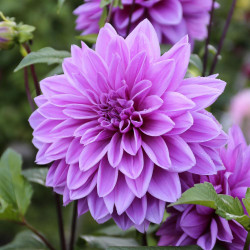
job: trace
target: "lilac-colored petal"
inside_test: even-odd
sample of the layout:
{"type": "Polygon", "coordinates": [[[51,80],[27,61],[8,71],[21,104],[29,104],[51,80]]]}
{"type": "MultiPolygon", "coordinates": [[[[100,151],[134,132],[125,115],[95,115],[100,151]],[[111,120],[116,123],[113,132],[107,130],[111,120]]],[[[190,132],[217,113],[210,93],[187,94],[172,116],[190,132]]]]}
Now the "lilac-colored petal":
{"type": "Polygon", "coordinates": [[[185,96],[177,92],[173,92],[167,91],[169,92],[165,92],[161,97],[162,101],[163,99],[163,104],[160,109],[169,116],[171,117],[173,116],[177,116],[182,114],[188,110],[190,110],[195,107],[195,103],[189,99],[185,96]]]}
{"type": "MultiPolygon", "coordinates": [[[[145,73],[147,70],[149,66],[149,61],[148,63],[147,55],[145,51],[142,51],[135,56],[134,56],[130,62],[126,71],[126,79],[125,77],[126,82],[130,88],[131,88],[137,84],[135,83],[141,82],[139,81],[145,80],[144,77],[145,73]]],[[[135,95],[137,92],[138,91],[134,91],[135,95]]]]}
{"type": "Polygon", "coordinates": [[[123,230],[128,230],[133,224],[133,223],[129,218],[126,213],[124,213],[120,215],[116,214],[118,213],[113,213],[112,216],[117,225],[123,230]]]}
{"type": "Polygon", "coordinates": [[[79,200],[77,205],[79,206],[77,206],[78,210],[78,216],[82,215],[83,214],[84,214],[89,211],[88,203],[87,198],[84,198],[79,200]]]}
{"type": "Polygon", "coordinates": [[[167,170],[162,169],[158,167],[154,167],[154,171],[148,190],[149,193],[156,198],[157,198],[166,202],[175,202],[181,195],[181,186],[179,177],[177,173],[168,172],[167,170]],[[166,183],[168,184],[168,188],[166,188],[166,183]]]}
{"type": "Polygon", "coordinates": [[[180,2],[179,1],[171,0],[167,0],[169,1],[165,1],[159,4],[155,4],[150,10],[150,15],[154,20],[162,25],[174,25],[178,24],[181,20],[182,16],[182,6],[180,2]]]}
{"type": "Polygon", "coordinates": [[[40,124],[46,120],[46,118],[41,115],[38,111],[39,110],[37,110],[33,112],[29,119],[29,123],[31,127],[35,130],[40,124]]]}
{"type": "Polygon", "coordinates": [[[127,184],[123,175],[119,175],[116,187],[114,191],[115,191],[115,205],[118,215],[120,215],[130,206],[133,201],[135,197],[135,196],[130,189],[129,189],[127,184]]]}
{"type": "Polygon", "coordinates": [[[114,134],[109,144],[108,153],[108,159],[111,166],[114,167],[118,166],[122,158],[123,154],[123,150],[121,140],[122,142],[122,138],[120,134],[119,133],[115,133],[117,134],[114,134]]]}
{"type": "Polygon", "coordinates": [[[132,179],[136,179],[141,173],[143,169],[144,165],[143,153],[141,149],[139,149],[136,155],[133,156],[126,153],[124,153],[121,161],[119,165],[118,166],[119,170],[126,176],[132,179]]]}
{"type": "Polygon", "coordinates": [[[175,66],[175,61],[172,59],[166,59],[168,60],[163,60],[152,64],[148,71],[146,73],[146,78],[150,80],[152,83],[151,91],[150,92],[151,94],[160,96],[164,94],[172,80],[174,74],[175,66]]]}
{"type": "Polygon", "coordinates": [[[190,129],[185,132],[182,134],[182,138],[187,142],[203,142],[211,140],[215,138],[219,135],[221,130],[217,123],[210,117],[206,115],[201,113],[195,112],[196,113],[192,113],[193,119],[194,117],[194,122],[190,129]]]}
{"type": "Polygon", "coordinates": [[[183,133],[189,129],[193,124],[193,117],[191,113],[189,112],[187,112],[183,114],[176,117],[172,117],[172,119],[175,124],[174,128],[170,131],[169,130],[168,135],[178,135],[183,133]]]}
{"type": "Polygon", "coordinates": [[[215,220],[213,218],[210,227],[210,231],[203,235],[198,239],[197,244],[198,245],[203,249],[208,250],[213,249],[214,245],[215,247],[217,232],[218,234],[218,228],[215,220]]]}
{"type": "Polygon", "coordinates": [[[143,233],[147,232],[148,228],[149,228],[150,222],[146,220],[145,219],[143,223],[139,225],[135,224],[135,228],[141,233],[143,233]]]}
{"type": "Polygon", "coordinates": [[[116,167],[115,169],[111,166],[110,165],[107,159],[108,158],[103,158],[100,163],[98,171],[97,184],[97,193],[99,197],[102,197],[108,195],[114,188],[116,184],[118,176],[118,170],[116,167]]]}
{"type": "Polygon", "coordinates": [[[139,198],[135,198],[130,206],[126,211],[126,213],[131,220],[137,225],[140,225],[145,219],[147,208],[147,200],[146,196],[145,196],[140,199],[139,198]]]}
{"type": "Polygon", "coordinates": [[[207,77],[197,77],[195,78],[190,78],[184,79],[180,87],[179,87],[178,91],[186,96],[192,100],[196,105],[197,106],[193,109],[196,110],[200,110],[209,106],[213,103],[215,102],[215,101],[223,91],[225,87],[226,83],[225,82],[218,79],[211,78],[207,77]]]}
{"type": "Polygon", "coordinates": [[[163,137],[155,137],[143,136],[142,146],[149,158],[157,165],[165,169],[169,169],[171,165],[171,160],[170,160],[168,148],[165,142],[162,138],[163,137]]]}
{"type": "Polygon", "coordinates": [[[80,95],[80,92],[72,86],[70,84],[65,75],[55,75],[57,76],[53,76],[45,78],[45,79],[40,82],[41,89],[44,96],[49,99],[53,97],[54,97],[54,95],[64,94],[79,95],[80,95]]]}
{"type": "Polygon", "coordinates": [[[163,102],[163,101],[159,96],[155,95],[149,95],[140,102],[138,109],[139,110],[138,112],[142,115],[150,113],[158,109],[162,106],[163,102]]]}
{"type": "Polygon", "coordinates": [[[67,118],[67,116],[63,113],[63,109],[60,107],[58,107],[47,102],[46,103],[40,106],[38,112],[44,117],[48,119],[63,120],[67,118]]]}
{"type": "Polygon", "coordinates": [[[99,220],[107,216],[109,213],[107,209],[103,200],[104,199],[97,196],[96,190],[93,190],[91,194],[87,196],[89,197],[87,198],[89,210],[92,216],[95,220],[99,220]]]}
{"type": "Polygon", "coordinates": [[[174,123],[169,116],[159,112],[155,112],[150,114],[144,118],[144,123],[140,128],[141,131],[145,134],[151,136],[160,136],[165,134],[171,130],[174,126],[175,125],[174,123]]]}
{"type": "Polygon", "coordinates": [[[138,103],[146,97],[149,92],[152,85],[151,81],[147,80],[142,80],[134,85],[131,91],[131,94],[130,94],[132,101],[133,99],[135,103],[138,103]]]}
{"type": "Polygon", "coordinates": [[[138,151],[141,146],[141,136],[137,129],[133,128],[133,130],[124,134],[123,133],[122,140],[122,146],[125,151],[129,154],[132,155],[136,155],[138,151]]]}
{"type": "Polygon", "coordinates": [[[216,216],[216,221],[218,229],[218,233],[217,238],[221,241],[232,243],[233,237],[232,232],[230,228],[229,222],[225,219],[218,216],[217,218],[216,216]]]}
{"type": "Polygon", "coordinates": [[[151,196],[147,199],[147,210],[146,219],[151,222],[156,224],[160,224],[163,218],[164,213],[166,204],[164,201],[157,199],[151,196]]]}
{"type": "Polygon", "coordinates": [[[81,171],[78,164],[73,164],[69,166],[69,168],[67,178],[67,186],[70,190],[73,189],[77,189],[84,185],[93,174],[97,171],[97,165],[86,171],[81,171]]]}
{"type": "Polygon", "coordinates": [[[139,198],[143,197],[146,193],[151,180],[152,174],[153,174],[154,164],[148,157],[144,156],[144,164],[143,169],[139,177],[135,179],[132,179],[126,176],[126,181],[128,186],[133,193],[139,198]]]}
{"type": "Polygon", "coordinates": [[[103,156],[107,153],[109,145],[109,143],[107,140],[103,140],[103,141],[94,142],[85,146],[84,149],[83,149],[79,159],[79,164],[80,170],[85,171],[91,168],[101,160],[103,156]]]}
{"type": "Polygon", "coordinates": [[[190,143],[189,145],[192,150],[193,154],[194,153],[196,160],[196,165],[189,170],[189,172],[196,174],[205,175],[209,175],[216,174],[216,168],[211,158],[199,144],[190,143]]]}
{"type": "Polygon", "coordinates": [[[151,23],[146,19],[140,23],[129,35],[126,39],[127,44],[130,49],[131,57],[132,57],[141,51],[147,49],[147,53],[152,59],[156,59],[160,57],[160,48],[159,43],[156,32],[155,31],[151,23]],[[140,37],[140,34],[145,34],[145,36],[148,40],[150,47],[146,47],[146,49],[141,43],[142,48],[137,48],[140,50],[138,51],[134,50],[132,51],[134,45],[136,45],[138,41],[138,37],[140,37]]]}
{"type": "Polygon", "coordinates": [[[69,164],[73,164],[79,162],[79,157],[84,147],[81,143],[80,145],[80,139],[78,138],[74,138],[76,139],[73,139],[68,147],[68,149],[66,155],[66,162],[69,164]]]}
{"type": "Polygon", "coordinates": [[[199,215],[196,211],[195,209],[186,209],[182,215],[181,218],[180,225],[182,229],[186,234],[195,239],[199,238],[205,231],[207,227],[208,227],[210,222],[210,218],[209,216],[199,215]]]}
{"type": "Polygon", "coordinates": [[[112,214],[114,210],[115,200],[115,192],[113,189],[113,191],[108,194],[108,195],[103,197],[103,199],[107,209],[108,209],[109,213],[112,214]]]}
{"type": "Polygon", "coordinates": [[[48,186],[53,187],[54,177],[55,172],[60,161],[55,161],[51,166],[49,169],[49,170],[46,177],[46,186],[48,186]]]}
{"type": "Polygon", "coordinates": [[[173,59],[175,63],[175,67],[173,76],[170,85],[168,86],[168,90],[175,91],[181,83],[186,73],[188,66],[191,52],[190,45],[186,39],[188,38],[186,37],[182,39],[177,43],[168,51],[162,56],[160,60],[164,60],[173,59]]]}
{"type": "Polygon", "coordinates": [[[78,189],[70,190],[70,199],[73,200],[78,200],[85,197],[89,195],[96,186],[97,180],[97,176],[95,173],[93,176],[88,179],[86,183],[79,188],[78,189]]]}
{"type": "Polygon", "coordinates": [[[106,23],[104,27],[100,30],[96,43],[95,49],[98,54],[105,60],[107,51],[106,49],[109,43],[112,39],[112,38],[116,37],[117,34],[114,28],[108,23],[106,23]]]}
{"type": "Polygon", "coordinates": [[[164,139],[168,147],[170,157],[172,164],[170,170],[176,172],[182,172],[190,169],[196,164],[196,160],[194,155],[192,151],[188,145],[181,137],[177,136],[164,136],[164,139]]]}

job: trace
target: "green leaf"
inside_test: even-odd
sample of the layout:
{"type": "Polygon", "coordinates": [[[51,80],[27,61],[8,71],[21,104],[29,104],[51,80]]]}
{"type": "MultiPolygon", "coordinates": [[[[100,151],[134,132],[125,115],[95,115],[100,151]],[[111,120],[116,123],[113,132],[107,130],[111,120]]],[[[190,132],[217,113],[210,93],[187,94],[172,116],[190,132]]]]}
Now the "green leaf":
{"type": "Polygon", "coordinates": [[[121,238],[117,237],[101,236],[83,235],[78,239],[77,244],[78,249],[82,249],[86,247],[87,246],[93,248],[106,249],[111,246],[138,246],[138,244],[135,239],[131,238],[121,238]]]}
{"type": "Polygon", "coordinates": [[[199,56],[195,54],[191,54],[188,68],[188,73],[189,73],[193,76],[198,76],[202,74],[203,66],[203,64],[199,56]]]}
{"type": "Polygon", "coordinates": [[[63,73],[62,65],[60,64],[58,65],[49,72],[46,76],[47,77],[55,75],[58,75],[63,73]]]}
{"type": "Polygon", "coordinates": [[[48,173],[48,169],[46,168],[33,168],[31,169],[26,169],[22,171],[22,173],[26,178],[27,179],[31,182],[32,182],[45,186],[47,173],[48,173]]]}
{"type": "Polygon", "coordinates": [[[111,226],[106,227],[98,230],[96,231],[95,232],[96,235],[100,235],[117,236],[123,236],[131,232],[135,232],[135,229],[131,228],[129,228],[129,229],[125,231],[121,229],[115,225],[111,225],[111,226]]]}
{"type": "Polygon", "coordinates": [[[59,13],[62,7],[65,2],[65,0],[58,0],[57,9],[57,13],[59,13]]]}
{"type": "Polygon", "coordinates": [[[175,247],[177,246],[158,247],[148,247],[150,246],[142,247],[144,246],[136,247],[110,247],[106,249],[109,250],[200,250],[202,249],[198,246],[191,245],[189,246],[181,246],[175,247]]]}
{"type": "Polygon", "coordinates": [[[30,183],[21,175],[21,167],[22,163],[21,156],[12,149],[7,149],[1,158],[0,163],[0,200],[1,208],[0,219],[9,220],[21,221],[30,203],[32,194],[32,187],[30,183]]]}
{"type": "Polygon", "coordinates": [[[200,184],[195,184],[195,186],[189,189],[185,192],[183,193],[181,198],[176,202],[169,205],[172,206],[182,204],[194,204],[206,206],[211,208],[216,209],[217,207],[216,203],[219,198],[212,184],[207,182],[200,184]]]}
{"type": "Polygon", "coordinates": [[[15,69],[14,72],[16,72],[21,69],[30,65],[38,63],[47,63],[48,65],[56,63],[61,64],[64,58],[69,57],[71,56],[69,52],[67,51],[59,51],[49,47],[45,47],[47,48],[40,49],[40,50],[36,52],[32,52],[25,57],[23,59],[15,69]]]}
{"type": "Polygon", "coordinates": [[[77,36],[76,38],[85,42],[93,44],[97,42],[96,41],[98,35],[96,34],[87,34],[89,35],[77,36]]]}
{"type": "Polygon", "coordinates": [[[176,202],[170,205],[171,206],[182,204],[194,204],[201,205],[215,209],[217,214],[223,218],[230,220],[235,220],[238,222],[248,231],[250,230],[250,218],[245,214],[241,203],[238,198],[234,198],[227,195],[217,194],[212,184],[210,183],[204,183],[200,184],[196,184],[193,188],[188,189],[187,191],[183,193],[181,198],[176,202]]]}
{"type": "Polygon", "coordinates": [[[250,216],[250,188],[248,188],[246,194],[245,198],[243,200],[244,205],[247,211],[249,216],[250,216]]]}
{"type": "Polygon", "coordinates": [[[43,250],[48,249],[42,241],[33,233],[29,231],[23,231],[16,235],[16,236],[12,242],[4,246],[0,247],[0,250],[39,250],[43,250]]]}

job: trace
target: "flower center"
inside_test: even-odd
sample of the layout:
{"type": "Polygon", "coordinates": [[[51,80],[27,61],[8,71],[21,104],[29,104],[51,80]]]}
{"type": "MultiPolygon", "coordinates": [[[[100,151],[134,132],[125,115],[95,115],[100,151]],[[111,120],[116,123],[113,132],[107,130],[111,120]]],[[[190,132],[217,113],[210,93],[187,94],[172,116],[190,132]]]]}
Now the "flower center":
{"type": "Polygon", "coordinates": [[[132,127],[134,122],[132,118],[136,118],[138,120],[134,107],[134,101],[132,100],[128,100],[125,98],[123,98],[115,92],[112,92],[108,94],[102,94],[100,98],[100,102],[98,105],[98,115],[99,113],[100,117],[98,120],[101,126],[106,128],[108,129],[115,130],[119,129],[121,133],[125,133],[129,131],[132,127]]]}

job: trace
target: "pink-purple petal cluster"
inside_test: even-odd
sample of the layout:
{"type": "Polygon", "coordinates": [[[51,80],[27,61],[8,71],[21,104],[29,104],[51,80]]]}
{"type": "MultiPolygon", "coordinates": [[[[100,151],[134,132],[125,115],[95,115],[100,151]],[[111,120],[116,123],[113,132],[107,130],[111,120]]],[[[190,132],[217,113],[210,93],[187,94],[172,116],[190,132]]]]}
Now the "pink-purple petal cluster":
{"type": "Polygon", "coordinates": [[[89,211],[97,222],[102,223],[111,218],[124,230],[133,225],[140,231],[145,231],[150,223],[161,223],[166,203],[175,201],[181,196],[181,186],[179,173],[187,171],[191,173],[206,175],[214,174],[224,167],[219,157],[219,150],[226,142],[227,137],[214,117],[204,109],[212,104],[223,91],[226,83],[213,76],[184,79],[188,66],[190,54],[190,45],[186,36],[161,57],[156,31],[148,20],[143,20],[126,39],[119,36],[110,24],[106,24],[100,31],[94,51],[82,43],[82,47],[72,46],[71,57],[64,60],[63,65],[64,74],[50,77],[40,81],[43,94],[35,99],[38,108],[28,120],[33,128],[34,144],[39,150],[36,159],[37,164],[47,164],[53,162],[47,177],[47,185],[53,187],[54,191],[63,195],[64,205],[78,199],[78,215],[89,211]]]}
{"type": "MultiPolygon", "coordinates": [[[[188,34],[191,42],[195,40],[202,40],[206,38],[207,34],[207,25],[209,21],[209,12],[212,7],[212,0],[146,0],[136,0],[134,7],[131,7],[133,0],[122,0],[123,8],[121,9],[117,7],[113,9],[111,22],[120,35],[124,37],[127,35],[130,13],[132,8],[133,12],[131,20],[131,29],[135,28],[143,19],[148,18],[153,25],[157,33],[160,42],[173,44],[179,41],[184,35],[188,34]]],[[[99,29],[98,24],[101,17],[102,11],[100,7],[100,0],[88,0],[74,11],[74,14],[78,16],[76,22],[76,29],[82,31],[82,34],[98,33],[99,29]]]]}
{"type": "MultiPolygon", "coordinates": [[[[182,205],[168,210],[172,214],[163,224],[157,233],[160,237],[159,245],[164,246],[182,246],[195,244],[199,245],[202,249],[209,250],[213,249],[216,243],[231,250],[243,250],[246,239],[248,233],[240,224],[235,221],[228,221],[215,214],[215,210],[198,205],[182,205]]],[[[191,187],[196,183],[204,182],[204,181],[212,183],[217,193],[229,195],[237,197],[241,200],[245,197],[246,191],[250,183],[250,170],[249,166],[250,158],[250,146],[247,145],[240,129],[236,126],[231,128],[229,135],[229,140],[227,148],[222,148],[220,155],[226,170],[219,171],[217,175],[205,176],[191,175],[193,174],[185,173],[181,174],[181,180],[184,190],[185,190],[191,187]]]]}

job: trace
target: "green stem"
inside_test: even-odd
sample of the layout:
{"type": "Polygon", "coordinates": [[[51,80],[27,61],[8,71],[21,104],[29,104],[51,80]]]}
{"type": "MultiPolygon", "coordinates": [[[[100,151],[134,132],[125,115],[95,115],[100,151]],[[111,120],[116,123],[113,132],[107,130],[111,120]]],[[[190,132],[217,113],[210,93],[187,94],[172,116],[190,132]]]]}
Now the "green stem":
{"type": "Polygon", "coordinates": [[[23,221],[23,225],[24,225],[28,228],[41,239],[50,250],[55,250],[55,248],[48,242],[46,238],[31,225],[25,220],[23,221]]]}
{"type": "Polygon", "coordinates": [[[249,250],[250,246],[250,230],[247,235],[246,241],[244,246],[244,250],[249,250]]]}

